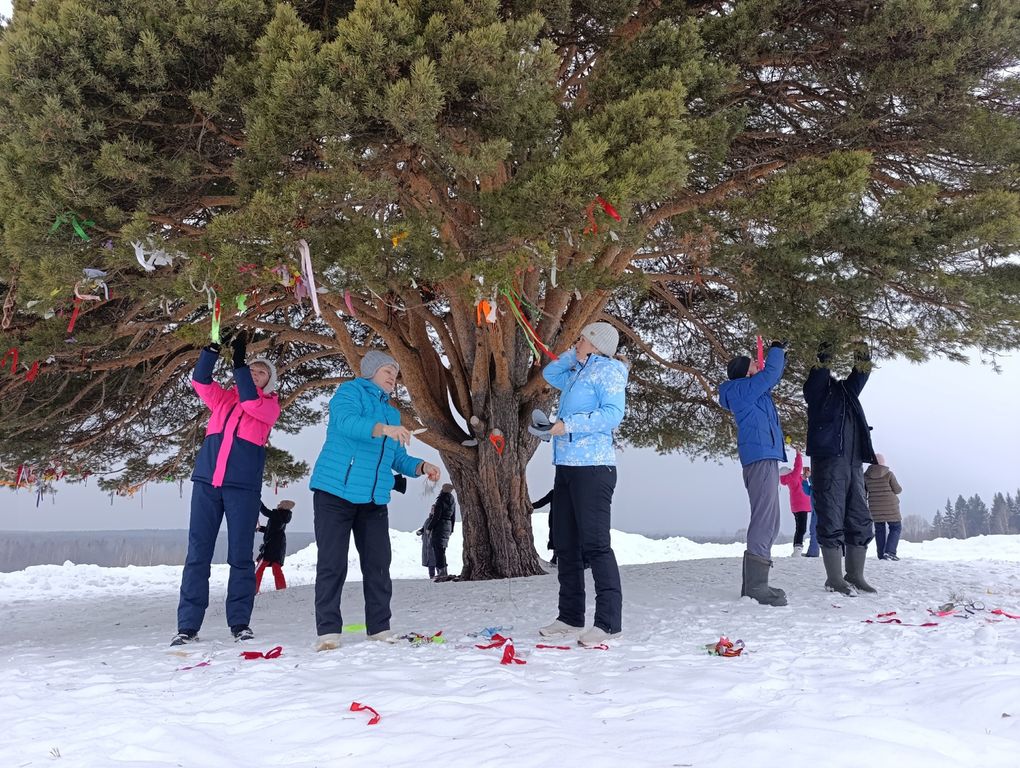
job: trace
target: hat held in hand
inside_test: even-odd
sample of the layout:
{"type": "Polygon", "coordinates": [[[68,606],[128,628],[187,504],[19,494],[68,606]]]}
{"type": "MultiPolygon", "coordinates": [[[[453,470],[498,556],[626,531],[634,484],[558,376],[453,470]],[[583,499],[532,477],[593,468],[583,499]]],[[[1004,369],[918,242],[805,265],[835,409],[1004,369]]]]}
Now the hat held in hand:
{"type": "Polygon", "coordinates": [[[552,439],[549,433],[553,425],[547,415],[541,409],[536,409],[532,411],[531,419],[531,423],[528,428],[529,433],[538,437],[544,441],[548,441],[552,439]]]}

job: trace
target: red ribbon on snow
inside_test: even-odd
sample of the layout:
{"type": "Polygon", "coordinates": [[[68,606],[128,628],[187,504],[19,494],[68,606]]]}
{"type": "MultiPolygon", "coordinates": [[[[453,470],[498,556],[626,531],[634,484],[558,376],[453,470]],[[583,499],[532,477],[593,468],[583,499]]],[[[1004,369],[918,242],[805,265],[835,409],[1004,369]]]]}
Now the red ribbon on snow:
{"type": "Polygon", "coordinates": [[[243,651],[240,655],[247,660],[260,659],[258,658],[271,659],[281,657],[283,650],[282,646],[277,646],[264,653],[259,651],[243,651]]]}
{"type": "Polygon", "coordinates": [[[376,709],[368,705],[362,704],[358,702],[352,702],[350,706],[350,711],[354,712],[365,711],[370,711],[373,715],[368,722],[367,725],[371,726],[379,723],[381,719],[381,716],[376,709]]]}
{"type": "Polygon", "coordinates": [[[757,362],[759,371],[763,370],[765,362],[763,339],[761,335],[757,335],[757,362]]]}
{"type": "Polygon", "coordinates": [[[871,619],[863,620],[862,623],[875,624],[895,624],[904,626],[921,627],[931,627],[938,626],[938,622],[928,622],[920,624],[906,624],[900,619],[895,617],[897,613],[895,610],[891,612],[876,614],[876,620],[871,619]]]}
{"type": "Polygon", "coordinates": [[[537,644],[535,649],[541,649],[564,650],[571,650],[571,646],[553,645],[541,644],[537,644]]]}
{"type": "Polygon", "coordinates": [[[725,657],[736,657],[740,656],[744,649],[744,643],[740,640],[733,642],[723,635],[717,643],[713,644],[709,643],[706,647],[710,655],[715,655],[725,657]]]}
{"type": "Polygon", "coordinates": [[[994,615],[1002,616],[1006,618],[1013,619],[1020,619],[1020,615],[1015,615],[1004,612],[1002,609],[993,609],[990,613],[994,615]]]}
{"type": "Polygon", "coordinates": [[[527,663],[524,659],[518,658],[512,640],[508,640],[503,649],[503,654],[500,663],[502,665],[506,665],[517,664],[522,665],[527,663]]]}
{"type": "Polygon", "coordinates": [[[490,644],[484,645],[476,645],[476,648],[484,650],[501,647],[507,642],[509,638],[507,638],[497,633],[492,635],[490,644]]]}
{"type": "Polygon", "coordinates": [[[179,668],[178,671],[184,671],[191,670],[202,667],[210,666],[210,661],[206,660],[194,665],[179,668]]]}

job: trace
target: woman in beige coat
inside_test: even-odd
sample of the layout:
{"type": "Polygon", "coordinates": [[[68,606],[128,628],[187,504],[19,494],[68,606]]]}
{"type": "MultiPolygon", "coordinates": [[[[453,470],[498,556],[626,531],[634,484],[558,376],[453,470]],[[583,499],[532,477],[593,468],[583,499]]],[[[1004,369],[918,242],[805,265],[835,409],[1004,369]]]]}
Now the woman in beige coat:
{"type": "Polygon", "coordinates": [[[902,490],[894,474],[887,465],[883,454],[876,454],[876,463],[871,464],[864,474],[869,508],[875,527],[875,537],[878,559],[898,561],[897,546],[902,528],[900,508],[898,496],[902,490]]]}

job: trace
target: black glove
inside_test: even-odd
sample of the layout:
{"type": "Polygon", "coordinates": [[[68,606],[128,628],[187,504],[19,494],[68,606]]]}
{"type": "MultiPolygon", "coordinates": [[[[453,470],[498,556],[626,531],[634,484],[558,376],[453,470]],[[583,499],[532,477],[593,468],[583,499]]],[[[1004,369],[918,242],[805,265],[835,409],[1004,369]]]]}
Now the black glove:
{"type": "Polygon", "coordinates": [[[826,341],[820,344],[818,349],[817,358],[820,363],[824,364],[828,363],[832,356],[833,343],[826,341]]]}
{"type": "Polygon", "coordinates": [[[871,360],[871,354],[869,345],[866,342],[858,341],[854,343],[853,351],[855,362],[866,362],[871,360]]]}
{"type": "Polygon", "coordinates": [[[246,344],[247,340],[245,331],[241,330],[236,335],[231,342],[233,358],[233,367],[237,368],[245,366],[246,344]]]}
{"type": "Polygon", "coordinates": [[[218,356],[221,350],[221,344],[213,342],[203,347],[203,349],[212,352],[218,356]]]}
{"type": "Polygon", "coordinates": [[[785,350],[787,349],[789,342],[786,338],[782,340],[773,340],[771,344],[771,348],[779,348],[785,350]]]}

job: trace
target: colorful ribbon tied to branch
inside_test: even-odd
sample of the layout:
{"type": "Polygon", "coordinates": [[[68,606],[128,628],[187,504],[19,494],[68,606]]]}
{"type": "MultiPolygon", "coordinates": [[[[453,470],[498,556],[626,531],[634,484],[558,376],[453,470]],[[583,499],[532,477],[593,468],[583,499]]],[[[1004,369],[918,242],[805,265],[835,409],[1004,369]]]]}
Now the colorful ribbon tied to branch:
{"type": "Polygon", "coordinates": [[[81,221],[74,212],[68,211],[58,215],[50,229],[49,233],[54,234],[65,224],[69,224],[73,227],[74,232],[82,241],[87,242],[91,240],[84,228],[87,227],[95,227],[94,221],[90,220],[81,221]]]}
{"type": "Polygon", "coordinates": [[[378,724],[381,720],[381,716],[375,708],[358,702],[352,702],[350,706],[350,711],[354,712],[365,711],[371,712],[373,716],[371,717],[367,723],[369,726],[378,724]]]}
{"type": "Polygon", "coordinates": [[[317,298],[317,292],[312,265],[309,246],[306,240],[302,239],[297,242],[301,260],[302,276],[307,288],[310,300],[314,311],[317,317],[321,317],[321,312],[317,298]]]}
{"type": "Polygon", "coordinates": [[[144,245],[137,241],[132,241],[131,244],[135,252],[136,259],[141,267],[147,272],[155,271],[156,267],[165,266],[170,266],[172,263],[172,256],[163,249],[153,247],[147,243],[144,245]],[[148,255],[146,255],[146,246],[148,246],[148,255]]]}
{"type": "Polygon", "coordinates": [[[524,313],[522,304],[526,305],[534,314],[539,314],[540,310],[529,303],[524,295],[513,289],[502,289],[501,292],[509,304],[514,318],[524,334],[527,343],[534,355],[536,362],[540,361],[543,353],[553,360],[557,360],[558,356],[550,350],[542,341],[524,313]]]}
{"type": "Polygon", "coordinates": [[[482,299],[478,301],[476,308],[476,325],[481,326],[483,321],[490,324],[495,324],[497,320],[496,306],[490,303],[487,299],[482,299]]]}
{"type": "Polygon", "coordinates": [[[80,298],[75,298],[72,314],[67,329],[68,334],[74,333],[73,332],[76,322],[80,312],[81,300],[80,298]]]}
{"type": "Polygon", "coordinates": [[[18,348],[13,347],[8,349],[0,363],[0,370],[6,367],[8,359],[11,359],[11,374],[16,373],[18,364],[19,356],[18,348]]]}
{"type": "Polygon", "coordinates": [[[220,344],[221,311],[221,304],[218,296],[214,301],[213,313],[212,317],[210,338],[213,343],[220,344]]]}
{"type": "Polygon", "coordinates": [[[391,243],[394,248],[398,247],[403,240],[408,236],[409,232],[405,230],[394,234],[391,238],[391,243]]]}
{"type": "Polygon", "coordinates": [[[621,221],[622,217],[612,205],[602,197],[597,195],[594,201],[587,206],[586,212],[589,223],[587,227],[583,230],[583,234],[597,234],[599,230],[594,211],[596,203],[605,211],[605,213],[617,221],[621,221]]]}
{"type": "Polygon", "coordinates": [[[493,445],[499,456],[502,456],[505,448],[505,437],[499,429],[493,429],[489,437],[489,441],[493,445]]]}
{"type": "Polygon", "coordinates": [[[758,370],[761,371],[764,367],[765,362],[764,349],[763,337],[760,335],[757,336],[757,360],[758,370]]]}

